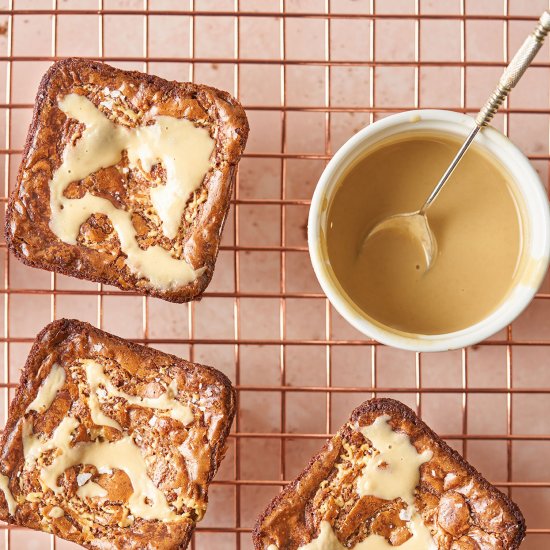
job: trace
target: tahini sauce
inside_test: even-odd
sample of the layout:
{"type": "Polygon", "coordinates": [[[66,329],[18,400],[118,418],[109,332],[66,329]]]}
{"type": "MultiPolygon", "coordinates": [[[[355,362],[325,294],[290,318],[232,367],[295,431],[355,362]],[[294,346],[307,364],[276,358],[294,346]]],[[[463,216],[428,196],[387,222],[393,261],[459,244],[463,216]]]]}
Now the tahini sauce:
{"type": "Polygon", "coordinates": [[[469,150],[442,192],[428,211],[428,220],[438,243],[438,254],[431,269],[426,271],[423,250],[409,235],[392,232],[382,232],[372,237],[362,250],[363,238],[375,224],[389,215],[418,210],[460,146],[459,141],[450,136],[410,133],[382,144],[359,160],[344,176],[329,207],[327,230],[327,244],[330,263],[339,282],[352,301],[376,321],[401,331],[419,334],[442,334],[463,329],[483,319],[498,307],[511,287],[521,252],[521,227],[518,208],[510,187],[509,176],[475,144],[469,150]]]}

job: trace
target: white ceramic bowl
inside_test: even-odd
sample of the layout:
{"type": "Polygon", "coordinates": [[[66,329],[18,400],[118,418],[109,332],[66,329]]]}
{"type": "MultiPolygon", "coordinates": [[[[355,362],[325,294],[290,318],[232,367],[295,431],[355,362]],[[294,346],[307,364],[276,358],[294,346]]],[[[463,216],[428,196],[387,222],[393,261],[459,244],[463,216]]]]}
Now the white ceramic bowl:
{"type": "Polygon", "coordinates": [[[380,323],[356,306],[340,285],[330,265],[325,239],[328,211],[339,181],[346,169],[375,144],[392,136],[411,131],[449,134],[464,139],[475,124],[471,117],[458,113],[439,110],[419,110],[392,115],[366,127],[345,143],[334,156],[323,172],[315,190],[309,214],[308,227],[308,243],[311,260],[317,277],[325,293],[338,312],[358,330],[379,342],[399,348],[417,351],[440,351],[460,348],[477,343],[497,332],[512,322],[531,301],[543,280],[548,268],[550,249],[550,213],[548,199],[538,176],[528,160],[514,144],[498,131],[490,127],[484,129],[476,138],[475,143],[483,149],[508,172],[514,185],[514,193],[520,209],[523,231],[523,251],[516,282],[499,307],[487,317],[466,329],[450,333],[434,335],[413,334],[400,331],[380,323]]]}

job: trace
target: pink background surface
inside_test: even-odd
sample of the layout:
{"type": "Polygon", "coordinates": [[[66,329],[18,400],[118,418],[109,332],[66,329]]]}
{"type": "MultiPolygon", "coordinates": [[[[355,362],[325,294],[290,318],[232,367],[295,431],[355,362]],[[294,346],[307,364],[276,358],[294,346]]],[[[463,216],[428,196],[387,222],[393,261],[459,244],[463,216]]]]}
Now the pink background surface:
{"type": "MultiPolygon", "coordinates": [[[[157,348],[218,367],[238,386],[240,405],[227,456],[211,488],[209,510],[194,539],[195,549],[251,548],[250,530],[258,514],[279,490],[282,481],[293,479],[323,442],[375,388],[416,408],[425,420],[490,480],[509,493],[525,513],[530,532],[522,548],[533,550],[550,547],[550,281],[546,281],[537,298],[510,328],[473,349],[428,355],[405,352],[373,344],[346,324],[325,300],[314,277],[306,247],[306,222],[310,197],[321,171],[333,152],[358,129],[390,113],[413,108],[446,108],[474,113],[491,91],[506,61],[532,29],[534,21],[549,4],[548,0],[308,0],[194,0],[195,10],[223,11],[223,15],[150,14],[147,21],[141,10],[189,10],[193,2],[161,0],[14,0],[0,0],[1,9],[16,9],[15,16],[0,13],[0,23],[10,23],[0,38],[0,169],[5,176],[3,198],[13,186],[39,80],[54,56],[101,56],[117,67],[144,70],[173,80],[194,79],[238,94],[248,113],[251,131],[214,278],[203,301],[192,305],[176,305],[122,293],[111,288],[27,268],[6,253],[2,235],[0,260],[4,275],[0,287],[4,315],[0,316],[0,355],[5,365],[0,371],[0,423],[4,424],[8,401],[35,334],[54,317],[78,317],[128,339],[145,340],[157,348]],[[128,10],[128,14],[104,14],[102,40],[100,15],[17,13],[29,9],[99,9],[128,10]],[[231,16],[236,7],[247,12],[266,12],[265,17],[231,16]],[[309,13],[312,17],[276,17],[283,4],[288,14],[309,13]],[[325,14],[352,14],[351,18],[325,18],[325,14]]],[[[528,155],[547,186],[549,177],[550,49],[547,43],[495,122],[528,155]]],[[[77,548],[48,535],[20,529],[1,529],[0,548],[77,548]]]]}

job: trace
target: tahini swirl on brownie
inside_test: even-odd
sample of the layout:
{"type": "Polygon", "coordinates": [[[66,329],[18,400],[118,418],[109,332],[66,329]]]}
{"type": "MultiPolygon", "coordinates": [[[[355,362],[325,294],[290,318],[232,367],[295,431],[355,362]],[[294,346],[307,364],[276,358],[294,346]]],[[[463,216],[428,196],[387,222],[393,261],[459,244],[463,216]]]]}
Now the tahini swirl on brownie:
{"type": "MultiPolygon", "coordinates": [[[[402,519],[407,521],[407,526],[412,534],[411,538],[399,546],[399,550],[436,550],[437,547],[428,529],[414,505],[414,492],[420,478],[419,467],[432,458],[432,451],[426,450],[419,454],[407,435],[393,430],[388,422],[390,418],[387,414],[378,417],[371,425],[364,427],[356,427],[372,444],[376,452],[366,464],[357,482],[357,491],[360,496],[371,495],[386,500],[402,499],[408,506],[400,515],[402,519]]],[[[338,539],[329,522],[323,520],[320,524],[320,532],[317,538],[299,548],[303,550],[349,550],[338,539]]],[[[354,546],[352,550],[390,550],[396,548],[383,537],[377,534],[371,534],[354,546]]],[[[267,550],[278,550],[277,546],[271,544],[267,550]]]]}
{"type": "Polygon", "coordinates": [[[62,165],[54,172],[50,185],[51,230],[65,243],[76,244],[80,226],[93,214],[103,214],[109,218],[119,238],[122,252],[127,255],[126,264],[133,273],[140,277],[146,277],[153,288],[164,289],[192,282],[204,272],[204,267],[194,268],[183,260],[176,259],[167,250],[157,245],[144,249],[139,247],[132,219],[132,212],[117,208],[107,199],[87,193],[82,198],[70,199],[63,194],[70,183],[84,179],[99,170],[117,164],[121,159],[122,152],[126,150],[131,167],[149,172],[157,162],[162,162],[166,172],[166,184],[151,188],[150,193],[152,203],[162,222],[162,231],[170,240],[176,236],[186,204],[192,192],[199,188],[210,166],[215,144],[207,129],[195,126],[191,121],[168,116],[155,116],[153,124],[131,128],[112,122],[88,98],[72,92],[58,101],[59,108],[69,117],[86,126],[79,140],[64,147],[62,165]]]}
{"type": "MultiPolygon", "coordinates": [[[[34,434],[32,424],[26,417],[22,419],[23,452],[25,459],[25,468],[38,468],[41,482],[56,494],[62,493],[64,488],[57,483],[58,477],[69,468],[79,464],[94,465],[100,473],[120,469],[128,475],[134,491],[128,501],[129,510],[134,516],[149,520],[176,521],[182,518],[172,510],[163,492],[158,489],[147,473],[147,467],[140,449],[135,443],[131,434],[125,434],[116,441],[72,442],[73,433],[81,426],[79,420],[72,416],[66,416],[57,427],[50,438],[44,439],[34,434]],[[40,463],[43,454],[53,449],[56,453],[52,461],[46,465],[40,463]]],[[[192,411],[176,399],[177,389],[174,380],[159,397],[153,398],[130,395],[115,387],[103,370],[103,366],[92,359],[82,360],[80,366],[85,368],[89,396],[87,401],[94,424],[122,429],[120,425],[102,412],[99,406],[101,400],[112,398],[122,398],[130,404],[157,410],[159,416],[166,415],[187,425],[193,421],[192,411]]],[[[40,412],[47,410],[65,383],[66,375],[63,367],[55,363],[41,385],[36,397],[27,408],[26,412],[33,410],[40,412]]],[[[104,497],[108,494],[101,486],[91,480],[91,474],[79,474],[79,488],[76,494],[82,500],[97,497],[104,497]]],[[[9,489],[6,476],[0,476],[0,489],[4,492],[11,515],[16,511],[17,503],[9,489]]],[[[60,512],[52,510],[51,518],[60,512]]]]}

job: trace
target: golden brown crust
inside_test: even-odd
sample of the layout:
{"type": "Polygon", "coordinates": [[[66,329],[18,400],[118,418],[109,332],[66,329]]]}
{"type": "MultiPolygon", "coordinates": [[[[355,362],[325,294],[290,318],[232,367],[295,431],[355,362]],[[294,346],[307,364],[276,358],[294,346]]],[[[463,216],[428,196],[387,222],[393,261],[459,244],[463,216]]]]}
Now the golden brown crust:
{"type": "Polygon", "coordinates": [[[444,442],[405,405],[392,399],[374,399],[365,402],[353,411],[350,419],[310,462],[301,474],[275,497],[258,519],[253,534],[254,548],[264,550],[273,543],[281,550],[295,550],[318,536],[321,520],[329,521],[342,544],[351,548],[372,533],[382,535],[398,548],[410,535],[398,513],[404,506],[398,501],[386,501],[373,497],[358,497],[355,480],[363,468],[359,463],[364,454],[367,441],[354,426],[370,426],[378,416],[389,415],[392,428],[407,434],[419,453],[427,449],[433,452],[432,458],[420,467],[420,483],[416,490],[416,506],[440,549],[453,550],[516,550],[525,536],[525,522],[519,508],[444,442]],[[335,475],[339,467],[345,477],[335,475]]]}
{"type": "Polygon", "coordinates": [[[11,523],[49,532],[91,548],[186,548],[196,522],[201,519],[207,504],[207,489],[225,453],[226,441],[235,411],[235,393],[229,380],[215,369],[186,361],[153,349],[131,343],[76,320],[61,320],[50,324],[38,335],[22,373],[20,383],[10,407],[8,420],[0,441],[0,473],[8,477],[10,491],[19,504],[13,515],[9,514],[6,497],[0,490],[0,519],[11,523]],[[154,397],[174,379],[177,384],[179,401],[190,407],[194,419],[187,426],[165,415],[158,416],[152,425],[153,409],[131,405],[122,398],[101,405],[102,410],[122,426],[124,434],[131,434],[145,459],[149,476],[181,519],[177,521],[146,520],[136,517],[130,522],[126,521],[128,497],[133,493],[131,481],[124,471],[115,469],[104,475],[89,464],[68,468],[58,481],[65,489],[58,495],[40,485],[37,469],[24,468],[22,418],[30,420],[34,435],[47,439],[67,415],[78,419],[80,425],[74,433],[77,441],[88,441],[98,437],[111,442],[120,440],[121,433],[114,428],[98,426],[92,421],[86,395],[86,380],[80,361],[91,358],[105,366],[105,371],[116,386],[133,395],[154,397]],[[44,413],[25,412],[55,363],[65,370],[65,383],[44,413]],[[99,508],[74,496],[78,473],[92,473],[92,479],[108,491],[108,500],[99,508]],[[65,511],[59,519],[48,515],[54,505],[65,511]]]}
{"type": "MultiPolygon", "coordinates": [[[[185,302],[201,296],[212,277],[224,221],[229,207],[234,175],[248,137],[248,125],[245,113],[240,104],[226,92],[202,85],[173,82],[134,71],[123,71],[95,61],[72,58],[54,64],[42,78],[15,188],[7,205],[6,236],[10,250],[27,265],[116,286],[125,290],[133,290],[175,302],[185,302]],[[177,237],[170,240],[162,234],[158,217],[150,202],[148,190],[153,182],[139,170],[128,170],[126,157],[115,167],[103,169],[79,182],[70,185],[65,195],[81,196],[87,191],[110,200],[117,206],[132,209],[139,243],[143,248],[157,244],[170,250],[175,257],[183,258],[196,268],[205,267],[204,273],[187,285],[165,290],[152,288],[145,279],[139,279],[126,268],[117,237],[108,219],[101,215],[94,215],[81,228],[77,246],[64,243],[50,230],[49,182],[54,171],[60,164],[65,145],[79,134],[79,125],[68,119],[58,106],[58,98],[72,92],[87,96],[106,116],[118,123],[134,126],[150,119],[153,106],[156,113],[185,118],[209,130],[215,141],[214,166],[206,176],[201,188],[189,199],[177,237]],[[113,97],[111,91],[123,88],[124,94],[113,97]]],[[[150,177],[163,180],[165,170],[157,164],[150,177]]]]}

